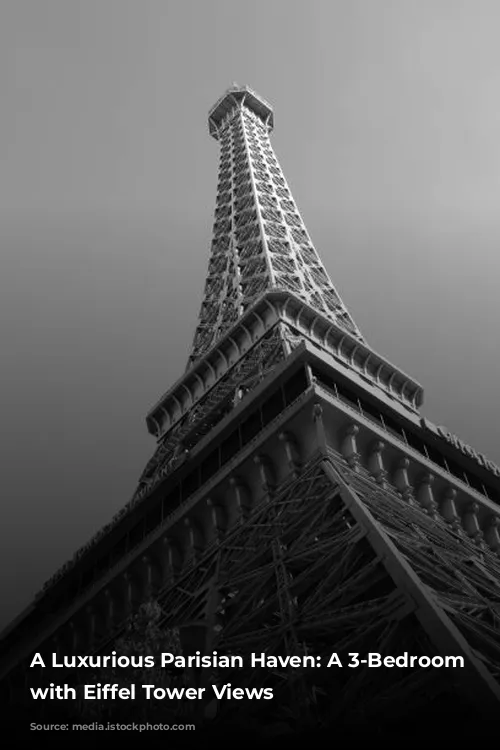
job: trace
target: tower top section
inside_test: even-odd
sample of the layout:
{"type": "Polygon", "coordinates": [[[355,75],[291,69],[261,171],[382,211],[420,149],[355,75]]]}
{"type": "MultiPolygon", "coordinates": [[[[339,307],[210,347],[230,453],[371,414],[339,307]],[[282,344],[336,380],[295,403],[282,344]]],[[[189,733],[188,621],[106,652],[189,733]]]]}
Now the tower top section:
{"type": "Polygon", "coordinates": [[[251,349],[253,353],[248,362],[259,362],[261,347],[267,347],[269,341],[287,353],[312,341],[338,361],[345,362],[373,387],[384,390],[415,415],[422,402],[422,389],[420,385],[378,355],[369,347],[337,291],[310,238],[272,146],[270,135],[273,125],[273,111],[270,105],[250,88],[234,83],[209,111],[209,132],[219,142],[220,154],[215,212],[210,257],[198,322],[184,375],[152,408],[147,417],[148,430],[160,440],[182,420],[186,429],[191,430],[192,423],[186,412],[209,387],[210,409],[218,410],[220,394],[224,392],[221,409],[231,408],[234,392],[224,384],[238,381],[238,393],[253,387],[255,377],[262,378],[262,372],[243,366],[244,353],[251,349]]]}
{"type": "Polygon", "coordinates": [[[208,120],[209,122],[209,133],[218,141],[218,133],[221,123],[234,108],[243,102],[247,108],[254,112],[257,116],[267,127],[269,132],[274,128],[274,116],[272,107],[259,95],[247,86],[240,86],[234,82],[232,85],[216,103],[209,112],[208,120]]]}

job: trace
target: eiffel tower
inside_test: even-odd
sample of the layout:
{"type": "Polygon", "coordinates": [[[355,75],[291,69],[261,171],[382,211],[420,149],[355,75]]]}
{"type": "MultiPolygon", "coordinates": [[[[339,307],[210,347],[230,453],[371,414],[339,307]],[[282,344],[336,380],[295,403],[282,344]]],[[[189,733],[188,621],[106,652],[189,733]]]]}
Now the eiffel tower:
{"type": "MultiPolygon", "coordinates": [[[[424,392],[418,383],[374,351],[366,342],[334,286],[311,241],[270,143],[274,122],[272,107],[251,89],[234,84],[209,111],[209,132],[220,145],[220,162],[211,253],[199,319],[186,371],[147,414],[147,427],[158,443],[132,498],[116,517],[47,583],[34,602],[2,635],[0,677],[12,697],[25,682],[30,658],[34,652],[109,653],[130,616],[152,591],[161,608],[163,626],[180,632],[183,653],[243,655],[245,667],[193,678],[198,686],[210,679],[244,688],[267,686],[273,689],[272,711],[289,709],[297,725],[307,716],[332,727],[338,721],[368,722],[379,716],[401,717],[432,709],[468,712],[482,722],[500,710],[500,468],[458,438],[420,415],[424,392]],[[252,667],[251,654],[299,658],[300,666],[252,667]],[[377,665],[377,655],[403,659],[403,666],[377,665]],[[310,655],[321,660],[322,668],[301,667],[310,655]],[[335,652],[343,667],[325,667],[335,652]]],[[[239,701],[239,712],[259,711],[266,701],[239,701]]],[[[220,701],[216,714],[221,721],[234,703],[220,701]]]]}

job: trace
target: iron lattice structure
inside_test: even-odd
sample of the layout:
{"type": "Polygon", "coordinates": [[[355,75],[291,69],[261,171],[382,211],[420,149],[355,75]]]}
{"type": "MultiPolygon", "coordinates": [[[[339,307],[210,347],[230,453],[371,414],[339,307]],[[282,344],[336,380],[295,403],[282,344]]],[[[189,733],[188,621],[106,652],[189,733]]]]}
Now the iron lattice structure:
{"type": "Polygon", "coordinates": [[[281,706],[290,708],[292,714],[327,725],[400,719],[444,697],[462,692],[492,717],[500,699],[500,588],[500,561],[491,551],[478,553],[477,545],[415,503],[403,503],[399,494],[388,488],[381,490],[368,474],[350,469],[332,452],[314,456],[299,474],[288,479],[180,579],[159,596],[166,626],[199,631],[192,643],[208,654],[215,648],[220,654],[318,655],[326,665],[332,653],[338,653],[346,666],[349,653],[409,654],[417,656],[464,656],[464,669],[450,677],[450,670],[413,668],[307,669],[272,669],[263,681],[261,670],[250,667],[246,658],[246,669],[224,670],[204,676],[203,685],[210,680],[252,687],[272,685],[281,706]]]}
{"type": "Polygon", "coordinates": [[[273,125],[273,114],[270,106],[252,91],[235,85],[221,98],[209,114],[210,133],[220,142],[220,163],[212,247],[203,300],[188,367],[208,350],[263,293],[276,289],[294,293],[342,328],[361,339],[361,334],[333,285],[315,249],[298,210],[272,147],[270,135],[273,125]]]}
{"type": "MultiPolygon", "coordinates": [[[[187,371],[148,413],[147,425],[159,442],[131,500],[115,518],[48,582],[29,611],[5,634],[0,644],[1,674],[12,695],[26,682],[26,666],[33,652],[106,653],[123,633],[129,617],[154,591],[166,630],[177,633],[185,655],[195,652],[243,655],[243,669],[189,672],[189,679],[199,686],[230,682],[238,687],[269,686],[275,691],[272,706],[237,703],[238,714],[263,720],[266,712],[286,716],[297,728],[306,723],[367,722],[383,716],[392,720],[423,708],[459,706],[491,718],[500,706],[500,469],[421,417],[422,387],[367,346],[319,260],[269,142],[274,119],[270,106],[248,88],[233,86],[209,112],[209,131],[222,145],[213,241],[205,292],[187,371]],[[413,657],[453,656],[463,658],[464,668],[394,668],[251,669],[250,653],[283,656],[318,656],[325,665],[333,652],[346,664],[350,653],[397,656],[406,652],[413,657]]],[[[236,707],[221,700],[216,717],[222,722],[236,707]]]]}

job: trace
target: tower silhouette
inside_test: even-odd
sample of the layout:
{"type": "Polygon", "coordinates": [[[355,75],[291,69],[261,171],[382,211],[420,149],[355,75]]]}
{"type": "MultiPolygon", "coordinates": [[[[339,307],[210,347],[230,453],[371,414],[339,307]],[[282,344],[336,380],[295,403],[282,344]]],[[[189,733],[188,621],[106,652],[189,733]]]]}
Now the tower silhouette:
{"type": "MultiPolygon", "coordinates": [[[[430,706],[492,716],[500,707],[500,469],[456,437],[420,416],[423,388],[369,347],[332,283],[312,243],[271,145],[273,108],[252,90],[234,84],[209,112],[209,133],[220,143],[220,164],[211,253],[199,320],[185,373],[147,414],[147,427],[159,442],[133,497],[120,513],[48,583],[33,604],[2,636],[2,675],[13,696],[33,652],[107,653],[122,631],[129,616],[152,592],[161,607],[163,627],[179,631],[183,653],[245,655],[244,668],[227,669],[209,679],[242,687],[272,686],[274,712],[291,707],[296,725],[306,716],[323,721],[369,721],[375,716],[401,717],[430,706]],[[276,668],[252,667],[249,654],[321,658],[321,669],[283,664],[276,668]],[[402,658],[401,666],[377,662],[377,656],[402,658]],[[335,652],[344,666],[326,666],[335,652]]],[[[267,701],[246,701],[239,713],[262,710],[267,701]]],[[[209,684],[202,670],[191,677],[197,685],[209,684]]],[[[221,700],[217,716],[229,710],[221,700]]]]}

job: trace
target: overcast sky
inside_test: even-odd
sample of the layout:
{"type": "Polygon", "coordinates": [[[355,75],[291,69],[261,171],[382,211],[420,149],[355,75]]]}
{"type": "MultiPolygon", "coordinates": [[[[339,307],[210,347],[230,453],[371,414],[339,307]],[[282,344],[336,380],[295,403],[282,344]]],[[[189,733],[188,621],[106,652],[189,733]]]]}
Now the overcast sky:
{"type": "Polygon", "coordinates": [[[275,107],[274,147],[316,247],[363,334],[374,349],[417,379],[425,388],[424,416],[444,425],[500,464],[498,404],[500,298],[498,293],[500,230],[500,3],[481,0],[258,1],[224,0],[2,0],[0,7],[0,333],[2,516],[0,546],[2,605],[0,627],[13,617],[50,575],[131,497],[136,481],[155,446],[144,425],[145,412],[184,370],[196,322],[207,264],[216,187],[218,146],[207,134],[207,111],[233,81],[251,86],[275,107]]]}

